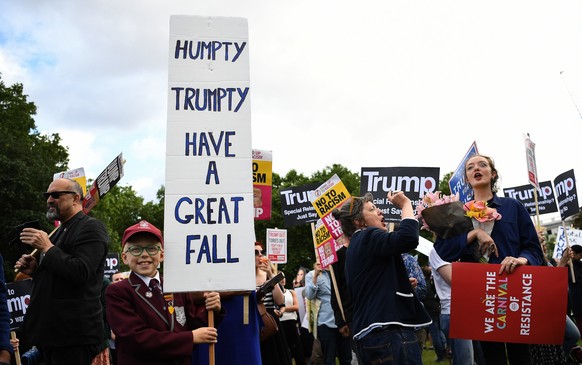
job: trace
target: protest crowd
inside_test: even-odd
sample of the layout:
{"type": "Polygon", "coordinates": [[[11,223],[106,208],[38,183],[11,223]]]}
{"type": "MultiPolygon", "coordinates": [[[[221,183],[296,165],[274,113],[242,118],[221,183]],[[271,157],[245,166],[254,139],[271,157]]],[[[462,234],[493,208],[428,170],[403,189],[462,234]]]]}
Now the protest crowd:
{"type": "MultiPolygon", "coordinates": [[[[438,168],[399,167],[361,167],[359,196],[352,196],[337,175],[306,187],[278,185],[282,220],[295,215],[299,224],[310,223],[313,242],[293,242],[308,245],[314,256],[301,255],[300,266],[292,267],[276,257],[287,255],[286,236],[256,237],[256,220],[270,221],[272,197],[271,152],[252,149],[248,25],[245,18],[174,15],[170,17],[167,105],[165,184],[158,196],[163,202],[163,228],[135,213],[130,224],[114,231],[90,211],[122,175],[121,154],[89,187],[63,172],[55,174],[41,196],[46,203],[46,226],[55,225],[51,232],[42,229],[38,221],[19,224],[15,241],[27,251],[11,262],[0,261],[0,365],[429,365],[435,363],[462,365],[582,365],[582,244],[565,243],[558,255],[547,252],[545,231],[533,220],[530,208],[517,198],[521,190],[498,194],[500,174],[492,157],[478,153],[475,142],[449,181],[450,195],[440,194],[438,168]],[[117,255],[125,269],[106,273],[109,254],[117,255]],[[14,269],[15,282],[6,284],[5,268],[14,269]],[[23,292],[16,307],[15,288],[23,292]],[[272,253],[274,242],[284,252],[272,253]]],[[[554,180],[561,221],[579,213],[572,169],[554,180]]],[[[362,153],[408,154],[372,145],[362,153]]],[[[528,169],[533,192],[541,190],[535,174],[528,169]]],[[[34,126],[13,140],[38,133],[34,126]]],[[[364,135],[359,130],[345,132],[351,139],[364,135]]],[[[58,134],[42,142],[59,144],[58,134]]],[[[22,112],[9,110],[1,114],[6,117],[22,112]]],[[[331,138],[316,136],[331,146],[331,138]]],[[[30,120],[36,109],[30,102],[30,120]]],[[[553,201],[544,195],[543,204],[553,201]]],[[[66,157],[58,165],[68,165],[66,157]]],[[[48,176],[35,176],[39,182],[48,176]]],[[[352,147],[348,140],[341,147],[352,147]]]]}
{"type": "MultiPolygon", "coordinates": [[[[109,240],[105,226],[82,211],[83,190],[76,181],[64,178],[55,179],[44,194],[47,202],[47,218],[61,223],[51,234],[28,226],[20,232],[20,241],[35,250],[20,257],[13,267],[33,283],[27,312],[17,337],[10,334],[5,281],[1,276],[0,305],[1,321],[0,364],[121,364],[223,364],[279,365],[423,364],[422,353],[434,354],[434,363],[491,365],[506,364],[578,364],[582,306],[582,246],[567,247],[559,261],[547,259],[544,231],[536,228],[524,207],[516,199],[498,196],[496,184],[499,176],[492,158],[477,154],[465,162],[465,176],[474,193],[474,202],[488,202],[482,209],[482,222],[494,222],[493,228],[480,225],[466,226],[468,217],[447,216],[443,231],[443,212],[461,207],[455,200],[440,205],[429,199],[415,210],[411,201],[402,191],[388,191],[387,200],[400,209],[401,215],[396,229],[389,230],[382,212],[375,204],[372,194],[348,198],[331,212],[343,231],[335,262],[324,267],[319,260],[311,264],[312,271],[301,267],[287,278],[267,257],[263,244],[254,242],[256,291],[171,293],[165,292],[163,275],[158,269],[164,261],[164,240],[162,231],[144,219],[126,228],[122,238],[122,260],[131,270],[112,274],[111,281],[103,275],[109,240]],[[573,275],[569,275],[568,311],[560,343],[534,343],[482,340],[452,335],[454,308],[451,289],[460,278],[453,276],[453,267],[456,262],[478,265],[496,264],[494,271],[500,277],[512,276],[521,266],[571,267],[573,275]],[[423,266],[413,254],[419,245],[419,232],[423,224],[433,232],[435,241],[423,266]],[[27,352],[17,359],[21,347],[27,352]]],[[[472,204],[464,204],[464,212],[471,212],[472,204]]]]}

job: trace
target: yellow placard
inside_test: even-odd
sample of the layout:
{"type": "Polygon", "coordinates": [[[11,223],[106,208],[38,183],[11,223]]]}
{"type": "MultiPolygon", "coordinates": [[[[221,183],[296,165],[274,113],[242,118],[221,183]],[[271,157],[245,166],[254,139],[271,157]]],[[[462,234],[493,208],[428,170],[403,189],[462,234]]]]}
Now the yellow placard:
{"type": "Polygon", "coordinates": [[[326,226],[323,224],[316,228],[315,235],[316,247],[318,247],[327,241],[331,238],[331,235],[326,226]]]}
{"type": "Polygon", "coordinates": [[[329,213],[334,209],[338,207],[350,197],[350,195],[345,186],[340,180],[339,182],[332,187],[312,202],[313,205],[319,217],[323,217],[329,213]]]}
{"type": "Polygon", "coordinates": [[[253,184],[258,185],[272,186],[272,161],[258,160],[253,160],[253,184]]]}

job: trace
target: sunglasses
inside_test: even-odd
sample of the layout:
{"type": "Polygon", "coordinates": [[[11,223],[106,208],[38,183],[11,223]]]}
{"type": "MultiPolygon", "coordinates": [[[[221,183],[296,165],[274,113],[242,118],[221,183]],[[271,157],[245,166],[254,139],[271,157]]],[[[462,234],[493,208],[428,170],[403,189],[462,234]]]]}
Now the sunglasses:
{"type": "Polygon", "coordinates": [[[264,251],[256,250],[255,251],[255,256],[259,256],[264,255],[264,251]]]}
{"type": "Polygon", "coordinates": [[[70,191],[56,191],[52,192],[43,192],[42,194],[45,199],[48,199],[49,197],[49,196],[56,200],[57,199],[58,199],[64,194],[77,194],[76,192],[70,191]]]}

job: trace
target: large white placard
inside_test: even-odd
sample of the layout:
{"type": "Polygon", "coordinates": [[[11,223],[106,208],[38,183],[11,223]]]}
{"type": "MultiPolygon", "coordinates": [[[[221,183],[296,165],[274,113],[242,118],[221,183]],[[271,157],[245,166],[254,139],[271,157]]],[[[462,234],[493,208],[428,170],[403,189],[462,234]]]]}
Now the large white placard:
{"type": "MultiPolygon", "coordinates": [[[[555,245],[554,250],[552,257],[557,260],[561,258],[566,247],[566,235],[564,232],[564,226],[559,226],[555,245]]],[[[569,246],[578,245],[582,245],[582,230],[575,229],[571,228],[567,228],[568,244],[569,246]]]]}
{"type": "Polygon", "coordinates": [[[255,289],[254,233],[250,99],[248,25],[246,19],[237,18],[187,16],[171,16],[170,23],[169,71],[164,225],[165,257],[163,267],[165,292],[251,290],[255,289]]]}

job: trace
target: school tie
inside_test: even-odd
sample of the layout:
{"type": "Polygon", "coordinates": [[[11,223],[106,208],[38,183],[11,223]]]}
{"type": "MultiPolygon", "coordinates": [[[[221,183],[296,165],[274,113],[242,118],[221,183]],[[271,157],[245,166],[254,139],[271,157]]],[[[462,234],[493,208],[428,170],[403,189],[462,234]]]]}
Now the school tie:
{"type": "Polygon", "coordinates": [[[153,293],[159,294],[163,296],[163,294],[159,284],[159,282],[156,278],[152,278],[149,283],[149,287],[153,293]]]}
{"type": "Polygon", "coordinates": [[[166,323],[169,323],[170,327],[170,330],[173,330],[173,323],[171,323],[171,315],[169,315],[167,308],[167,304],[162,290],[158,280],[152,277],[148,285],[152,295],[151,299],[153,304],[165,319],[166,323]]]}
{"type": "Polygon", "coordinates": [[[151,298],[154,304],[158,309],[159,310],[165,312],[166,310],[166,303],[164,300],[164,293],[162,292],[162,288],[160,288],[160,282],[156,279],[151,279],[149,285],[148,285],[152,294],[151,298]]]}

